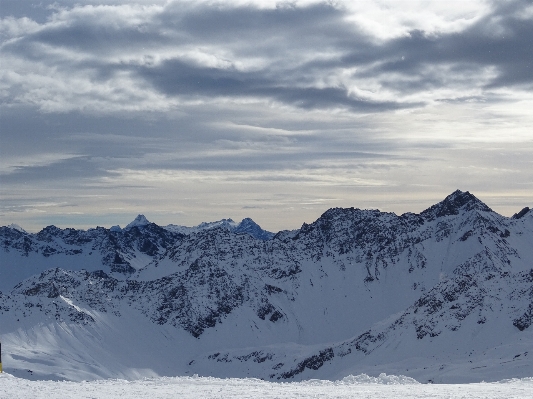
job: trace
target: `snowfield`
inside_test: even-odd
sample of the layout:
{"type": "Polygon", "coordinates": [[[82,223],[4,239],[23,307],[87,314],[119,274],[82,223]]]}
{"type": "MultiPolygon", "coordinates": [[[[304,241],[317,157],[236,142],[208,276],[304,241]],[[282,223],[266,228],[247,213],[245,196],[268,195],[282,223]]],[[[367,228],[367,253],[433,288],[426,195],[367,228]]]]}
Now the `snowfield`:
{"type": "Polygon", "coordinates": [[[382,374],[378,377],[370,377],[365,374],[354,376],[349,376],[337,381],[317,380],[309,380],[300,382],[276,383],[247,378],[243,379],[232,378],[224,379],[209,377],[168,377],[130,381],[122,380],[97,380],[89,382],[45,381],[30,381],[5,374],[0,374],[0,397],[13,399],[40,398],[123,398],[127,397],[144,398],[299,398],[481,398],[489,399],[494,398],[533,398],[533,378],[505,380],[493,383],[457,384],[420,384],[414,379],[403,376],[394,376],[382,374]]]}

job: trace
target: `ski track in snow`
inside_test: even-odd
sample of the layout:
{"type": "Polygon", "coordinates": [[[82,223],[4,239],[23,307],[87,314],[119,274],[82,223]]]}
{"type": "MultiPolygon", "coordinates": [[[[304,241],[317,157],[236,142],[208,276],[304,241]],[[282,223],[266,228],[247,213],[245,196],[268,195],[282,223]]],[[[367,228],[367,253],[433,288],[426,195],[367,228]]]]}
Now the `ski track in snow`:
{"type": "Polygon", "coordinates": [[[339,381],[314,380],[286,383],[276,383],[253,379],[222,379],[210,377],[165,377],[132,381],[120,380],[98,380],[89,382],[47,381],[30,381],[5,374],[0,374],[0,398],[20,399],[37,398],[106,398],[106,399],[131,397],[140,398],[294,398],[461,398],[482,398],[486,399],[499,398],[533,398],[533,378],[506,380],[494,383],[454,384],[420,384],[407,377],[387,376],[383,374],[379,377],[375,378],[364,375],[347,377],[339,381]]]}

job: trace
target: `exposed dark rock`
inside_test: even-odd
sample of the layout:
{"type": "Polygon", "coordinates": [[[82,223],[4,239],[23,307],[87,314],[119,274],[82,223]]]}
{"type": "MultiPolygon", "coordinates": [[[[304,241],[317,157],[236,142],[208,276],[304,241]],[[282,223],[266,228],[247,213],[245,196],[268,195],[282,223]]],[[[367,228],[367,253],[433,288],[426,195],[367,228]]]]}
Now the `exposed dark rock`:
{"type": "Polygon", "coordinates": [[[457,190],[449,195],[441,202],[427,209],[421,213],[421,216],[429,220],[433,220],[437,218],[448,216],[458,215],[460,210],[468,211],[473,210],[479,210],[485,212],[491,212],[492,210],[486,205],[469,192],[464,192],[457,190]]]}
{"type": "Polygon", "coordinates": [[[334,358],[334,353],[332,348],[328,348],[321,351],[316,355],[307,358],[301,362],[293,369],[289,371],[282,373],[278,378],[288,379],[292,378],[296,375],[302,373],[306,369],[317,370],[324,365],[324,363],[334,358]]]}
{"type": "Polygon", "coordinates": [[[528,207],[524,207],[520,212],[516,213],[511,217],[514,219],[519,219],[526,215],[530,210],[530,208],[528,207]]]}
{"type": "Polygon", "coordinates": [[[530,303],[528,308],[524,314],[519,318],[518,318],[513,321],[513,325],[519,329],[521,331],[522,331],[530,327],[533,323],[533,303],[530,303]]]}

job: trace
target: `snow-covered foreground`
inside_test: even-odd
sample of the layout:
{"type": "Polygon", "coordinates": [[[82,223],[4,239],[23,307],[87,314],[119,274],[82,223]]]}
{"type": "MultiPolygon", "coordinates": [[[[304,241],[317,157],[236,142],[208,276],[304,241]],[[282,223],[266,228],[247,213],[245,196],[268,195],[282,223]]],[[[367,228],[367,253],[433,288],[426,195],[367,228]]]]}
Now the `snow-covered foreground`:
{"type": "Polygon", "coordinates": [[[494,383],[456,384],[437,384],[433,385],[419,384],[416,380],[403,376],[388,376],[383,374],[378,377],[370,377],[366,375],[350,376],[338,381],[312,380],[288,383],[275,383],[254,379],[223,379],[208,377],[165,377],[132,381],[120,380],[98,380],[89,382],[45,381],[33,381],[17,378],[9,374],[0,374],[0,397],[13,399],[40,398],[123,398],[127,397],[144,398],[305,398],[484,398],[533,398],[533,378],[506,380],[494,383]]]}

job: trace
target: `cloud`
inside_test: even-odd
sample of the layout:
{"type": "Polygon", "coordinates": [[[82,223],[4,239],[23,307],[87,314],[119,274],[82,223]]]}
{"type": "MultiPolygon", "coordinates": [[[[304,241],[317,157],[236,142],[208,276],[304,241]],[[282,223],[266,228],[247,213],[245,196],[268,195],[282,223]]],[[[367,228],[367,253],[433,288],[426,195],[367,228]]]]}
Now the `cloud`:
{"type": "Polygon", "coordinates": [[[88,157],[76,157],[42,165],[22,166],[14,166],[9,173],[0,175],[0,182],[3,184],[21,184],[25,185],[40,182],[52,180],[73,180],[71,179],[81,180],[96,176],[100,177],[109,174],[104,171],[94,162],[88,157]]]}
{"type": "MultiPolygon", "coordinates": [[[[409,30],[386,40],[378,40],[347,7],[323,3],[272,8],[259,8],[252,4],[242,6],[197,4],[176,2],[156,5],[134,4],[90,5],[59,8],[44,23],[38,24],[26,18],[4,17],[1,29],[7,37],[2,44],[6,71],[2,79],[4,103],[19,102],[36,105],[45,111],[91,110],[101,112],[154,110],[167,111],[189,101],[229,100],[240,101],[245,99],[306,109],[341,109],[366,113],[425,106],[435,100],[431,93],[450,86],[456,94],[450,98],[490,95],[486,90],[510,86],[531,86],[533,78],[532,43],[533,25],[523,10],[528,8],[528,2],[493,3],[492,10],[457,29],[447,30],[441,22],[441,31],[409,30]]],[[[439,100],[448,93],[440,91],[439,100]]]]}
{"type": "MultiPolygon", "coordinates": [[[[148,208],[178,211],[193,224],[227,215],[253,203],[259,213],[305,203],[314,198],[330,198],[331,203],[351,205],[349,198],[366,198],[384,205],[391,194],[408,204],[407,193],[414,189],[419,197],[426,186],[437,185],[433,193],[446,194],[461,186],[473,191],[486,185],[497,186],[502,198],[531,177],[528,173],[531,140],[533,8],[528,1],[471,1],[453,8],[444,3],[421,1],[332,2],[318,1],[147,1],[91,0],[80,5],[64,0],[36,3],[1,0],[0,57],[1,166],[4,201],[59,204],[66,195],[69,204],[90,213],[112,201],[115,208],[140,213],[148,208]],[[89,192],[109,196],[104,200],[81,197],[89,192]],[[505,149],[503,157],[494,156],[498,144],[505,149]],[[218,206],[200,205],[216,197],[218,206]]],[[[34,208],[48,212],[67,212],[62,207],[34,208]]],[[[289,217],[301,222],[304,214],[293,210],[289,217]]],[[[517,188],[516,199],[531,194],[517,188]]]]}
{"type": "MultiPolygon", "coordinates": [[[[24,19],[5,18],[2,23],[13,38],[3,42],[2,51],[10,55],[6,63],[8,68],[24,62],[39,60],[41,74],[37,68],[20,68],[4,75],[5,86],[12,87],[6,101],[31,102],[48,111],[79,109],[113,110],[119,108],[130,110],[153,109],[163,110],[177,105],[168,98],[255,98],[307,109],[344,108],[352,111],[369,112],[420,106],[425,102],[406,100],[406,94],[430,90],[455,79],[443,79],[443,68],[431,68],[427,65],[443,65],[449,69],[462,70],[474,77],[483,69],[495,67],[500,71],[496,77],[486,77],[480,83],[488,87],[531,82],[531,45],[527,39],[531,34],[532,25],[529,20],[521,20],[516,14],[526,3],[496,7],[492,13],[460,32],[428,35],[421,31],[411,31],[409,36],[376,43],[348,18],[347,10],[324,4],[266,9],[247,6],[196,7],[179,3],[164,5],[90,5],[61,9],[38,29],[24,19]],[[374,90],[364,90],[370,84],[363,80],[370,80],[374,90]],[[343,72],[350,68],[355,72],[350,76],[343,72]],[[380,95],[364,95],[377,89],[380,95]],[[20,28],[8,28],[19,21],[20,28]],[[501,32],[502,36],[495,37],[493,32],[501,32]],[[405,84],[391,84],[391,80],[405,84]],[[390,79],[391,74],[401,78],[390,79]],[[147,81],[155,91],[146,86],[147,81]]],[[[477,85],[473,77],[467,83],[477,85]]]]}

